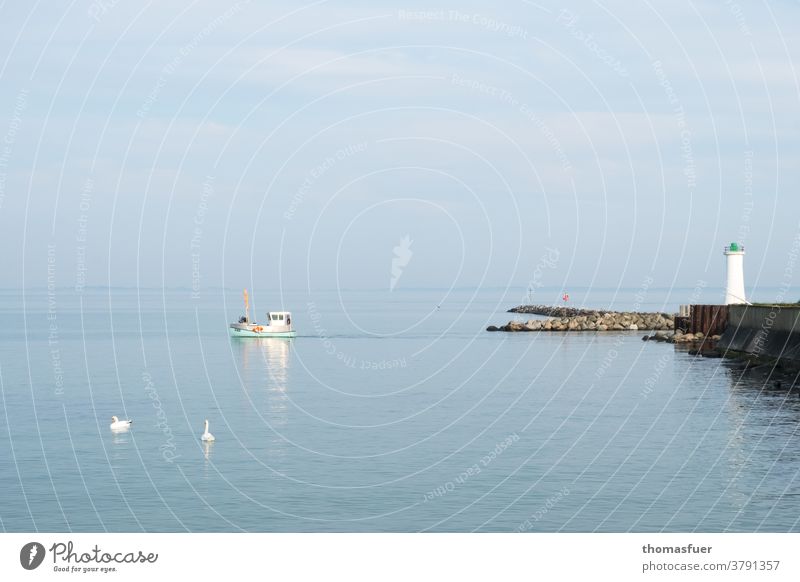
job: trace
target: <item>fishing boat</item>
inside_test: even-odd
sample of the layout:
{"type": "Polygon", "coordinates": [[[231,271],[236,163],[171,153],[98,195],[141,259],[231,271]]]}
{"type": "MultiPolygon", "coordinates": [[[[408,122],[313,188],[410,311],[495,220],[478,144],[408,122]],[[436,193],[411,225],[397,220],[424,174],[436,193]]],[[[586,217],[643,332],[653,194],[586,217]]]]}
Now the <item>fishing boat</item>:
{"type": "Polygon", "coordinates": [[[237,323],[233,323],[229,325],[229,333],[231,337],[293,338],[297,335],[292,325],[291,312],[285,311],[273,311],[267,313],[267,323],[259,323],[255,321],[251,321],[249,315],[249,300],[246,288],[244,291],[245,315],[241,317],[237,323]]]}

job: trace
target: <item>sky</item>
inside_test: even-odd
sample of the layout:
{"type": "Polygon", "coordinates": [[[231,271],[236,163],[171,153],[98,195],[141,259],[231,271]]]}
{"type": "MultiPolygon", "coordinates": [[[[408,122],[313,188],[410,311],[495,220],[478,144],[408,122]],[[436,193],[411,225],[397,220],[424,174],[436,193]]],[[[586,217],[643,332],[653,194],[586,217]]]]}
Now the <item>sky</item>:
{"type": "Polygon", "coordinates": [[[79,291],[91,285],[198,288],[377,289],[528,286],[673,287],[724,284],[724,244],[744,243],[747,288],[799,283],[793,269],[799,248],[800,88],[796,59],[800,53],[800,3],[795,1],[553,2],[255,2],[76,0],[70,3],[2,3],[0,18],[0,287],[60,286],[79,291]]]}

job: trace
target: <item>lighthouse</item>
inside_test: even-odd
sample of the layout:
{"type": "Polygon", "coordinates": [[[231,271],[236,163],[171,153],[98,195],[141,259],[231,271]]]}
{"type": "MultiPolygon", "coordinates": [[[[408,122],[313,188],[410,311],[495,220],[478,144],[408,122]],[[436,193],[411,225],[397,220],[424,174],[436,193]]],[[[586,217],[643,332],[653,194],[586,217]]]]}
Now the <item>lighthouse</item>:
{"type": "Polygon", "coordinates": [[[724,252],[727,262],[726,268],[727,272],[727,276],[725,298],[725,305],[747,303],[745,296],[744,284],[743,265],[744,247],[733,241],[730,245],[725,247],[724,252]]]}

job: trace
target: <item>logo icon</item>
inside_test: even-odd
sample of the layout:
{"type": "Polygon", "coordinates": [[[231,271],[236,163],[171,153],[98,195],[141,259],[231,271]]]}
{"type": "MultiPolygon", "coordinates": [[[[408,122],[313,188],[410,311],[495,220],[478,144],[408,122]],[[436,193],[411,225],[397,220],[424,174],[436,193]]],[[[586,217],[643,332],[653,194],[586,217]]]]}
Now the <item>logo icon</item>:
{"type": "Polygon", "coordinates": [[[40,566],[45,557],[45,549],[43,545],[37,542],[29,542],[23,546],[20,552],[20,562],[23,568],[27,570],[33,570],[40,566]]]}
{"type": "Polygon", "coordinates": [[[409,263],[413,254],[410,247],[413,242],[409,235],[405,235],[393,249],[394,258],[392,259],[391,270],[390,291],[394,290],[402,274],[403,270],[409,263]]]}

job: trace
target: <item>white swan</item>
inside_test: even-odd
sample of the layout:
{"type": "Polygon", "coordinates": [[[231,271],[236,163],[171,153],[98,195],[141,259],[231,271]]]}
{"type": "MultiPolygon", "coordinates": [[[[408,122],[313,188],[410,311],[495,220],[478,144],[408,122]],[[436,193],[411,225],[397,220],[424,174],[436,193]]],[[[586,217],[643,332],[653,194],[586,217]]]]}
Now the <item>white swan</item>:
{"type": "Polygon", "coordinates": [[[121,430],[125,430],[129,429],[132,423],[132,420],[124,420],[120,421],[117,416],[112,416],[112,421],[110,426],[111,430],[117,431],[121,430]]]}
{"type": "Polygon", "coordinates": [[[209,425],[209,421],[206,419],[204,423],[205,425],[204,432],[201,437],[201,441],[208,442],[215,441],[215,437],[210,433],[208,429],[209,425]]]}

